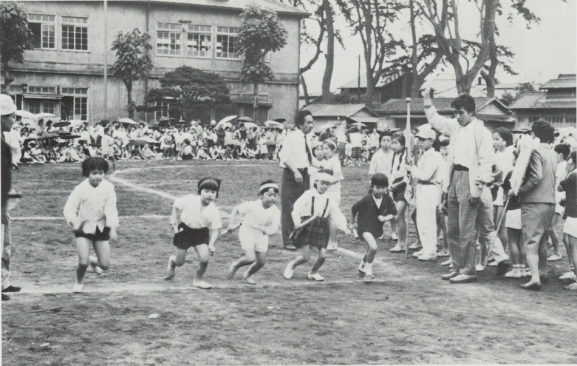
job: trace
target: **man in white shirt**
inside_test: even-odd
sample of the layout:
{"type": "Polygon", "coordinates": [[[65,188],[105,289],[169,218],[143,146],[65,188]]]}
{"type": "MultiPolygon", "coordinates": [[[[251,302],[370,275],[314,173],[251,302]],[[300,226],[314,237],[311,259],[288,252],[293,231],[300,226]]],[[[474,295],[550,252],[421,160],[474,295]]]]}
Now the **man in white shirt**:
{"type": "Polygon", "coordinates": [[[289,237],[294,227],[292,216],[293,206],[296,201],[310,186],[310,180],[308,169],[312,162],[312,156],[310,136],[307,136],[312,130],[314,126],[314,120],[311,112],[306,110],[300,110],[295,117],[295,124],[296,130],[288,134],[284,140],[283,146],[279,154],[280,166],[284,168],[282,178],[281,199],[282,213],[281,217],[283,244],[286,249],[294,251],[296,249],[289,237]]]}
{"type": "MultiPolygon", "coordinates": [[[[449,248],[454,267],[449,274],[442,276],[443,279],[448,280],[452,283],[463,283],[476,281],[476,261],[477,249],[476,240],[477,228],[480,232],[479,240],[490,241],[495,233],[492,217],[492,198],[488,185],[492,180],[492,167],[494,160],[494,153],[492,135],[482,122],[474,117],[475,109],[475,100],[467,94],[462,94],[453,101],[451,105],[455,110],[456,118],[452,119],[441,116],[437,113],[432,103],[430,95],[430,86],[423,91],[425,112],[429,122],[434,129],[443,134],[449,135],[451,141],[447,161],[449,168],[445,174],[449,174],[443,181],[443,191],[448,194],[448,234],[449,248]]],[[[506,264],[504,260],[499,261],[495,255],[496,260],[501,263],[506,264]]]]}

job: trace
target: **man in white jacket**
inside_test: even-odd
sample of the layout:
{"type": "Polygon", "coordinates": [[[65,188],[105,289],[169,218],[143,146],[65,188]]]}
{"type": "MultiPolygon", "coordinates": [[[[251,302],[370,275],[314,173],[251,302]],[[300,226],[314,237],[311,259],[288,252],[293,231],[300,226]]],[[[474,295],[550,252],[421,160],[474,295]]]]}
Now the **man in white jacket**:
{"type": "MultiPolygon", "coordinates": [[[[461,94],[451,104],[455,111],[456,119],[451,119],[439,115],[432,104],[429,86],[423,91],[425,112],[429,122],[433,128],[443,134],[451,136],[447,161],[449,168],[446,172],[447,176],[443,180],[443,191],[447,193],[448,205],[448,242],[454,269],[442,278],[453,283],[464,283],[476,281],[477,232],[479,232],[479,240],[488,246],[496,234],[492,218],[492,197],[488,185],[492,180],[492,167],[494,160],[494,150],[492,146],[492,135],[481,120],[474,117],[475,109],[475,101],[469,94],[461,94]]],[[[493,251],[499,267],[507,266],[507,258],[500,241],[493,251]]],[[[502,267],[498,271],[503,271],[502,267]]]]}

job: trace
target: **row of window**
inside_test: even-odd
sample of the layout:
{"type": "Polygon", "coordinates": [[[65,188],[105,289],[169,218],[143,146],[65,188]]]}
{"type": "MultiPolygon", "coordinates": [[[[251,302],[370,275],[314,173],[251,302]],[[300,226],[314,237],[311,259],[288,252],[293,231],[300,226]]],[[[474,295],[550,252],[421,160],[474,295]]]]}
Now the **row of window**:
{"type": "Polygon", "coordinates": [[[34,114],[43,113],[48,113],[55,114],[56,108],[56,103],[61,103],[62,115],[67,115],[69,118],[81,120],[87,120],[87,97],[82,97],[73,96],[69,97],[63,97],[62,102],[50,100],[36,100],[34,99],[26,101],[26,110],[34,114]]]}
{"type": "Polygon", "coordinates": [[[533,123],[537,121],[542,119],[554,125],[557,124],[572,123],[576,123],[576,117],[563,116],[545,117],[536,116],[532,116],[530,117],[525,117],[525,122],[529,123],[533,123]]]}
{"type": "MultiPolygon", "coordinates": [[[[205,57],[209,58],[213,56],[213,48],[215,57],[220,58],[240,59],[237,43],[238,27],[216,27],[216,35],[213,34],[213,27],[208,25],[201,25],[158,22],[157,27],[157,34],[156,51],[158,55],[168,55],[181,56],[183,51],[185,56],[196,57],[205,57]]],[[[88,18],[80,17],[62,16],[60,28],[61,32],[61,49],[88,51],[88,18]]],[[[57,49],[56,32],[56,16],[43,14],[28,14],[28,25],[33,34],[33,47],[39,49],[57,49]]]]}

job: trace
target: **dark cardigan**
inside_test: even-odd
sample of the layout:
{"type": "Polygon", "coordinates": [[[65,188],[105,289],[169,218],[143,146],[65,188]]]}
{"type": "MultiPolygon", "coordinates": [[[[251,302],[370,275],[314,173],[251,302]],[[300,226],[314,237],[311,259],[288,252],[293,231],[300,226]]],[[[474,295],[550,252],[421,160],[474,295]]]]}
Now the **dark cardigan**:
{"type": "Polygon", "coordinates": [[[383,195],[380,207],[377,206],[373,197],[372,193],[366,195],[352,206],[352,218],[353,222],[356,216],[357,220],[357,234],[362,237],[363,232],[369,232],[376,238],[380,237],[383,233],[383,223],[378,220],[378,216],[397,215],[397,212],[395,204],[392,198],[388,194],[383,195]]]}

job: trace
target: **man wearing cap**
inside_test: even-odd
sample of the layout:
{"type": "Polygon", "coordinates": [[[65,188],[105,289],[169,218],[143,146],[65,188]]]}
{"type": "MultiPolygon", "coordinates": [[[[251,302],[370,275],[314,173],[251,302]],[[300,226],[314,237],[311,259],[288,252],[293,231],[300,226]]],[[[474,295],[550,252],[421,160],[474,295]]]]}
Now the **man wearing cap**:
{"type": "Polygon", "coordinates": [[[417,181],[415,198],[416,210],[416,221],[418,229],[419,238],[423,248],[412,255],[422,261],[431,261],[437,258],[436,252],[437,246],[437,228],[436,213],[441,197],[439,186],[441,168],[443,161],[441,154],[432,147],[436,137],[436,132],[428,125],[424,125],[419,130],[416,136],[423,152],[418,162],[418,167],[410,166],[406,166],[406,170],[411,173],[412,177],[417,181]]]}
{"type": "MultiPolygon", "coordinates": [[[[449,151],[447,161],[449,168],[443,181],[443,191],[448,194],[448,235],[449,249],[454,266],[450,273],[441,277],[453,283],[463,283],[476,281],[477,230],[479,233],[479,240],[489,247],[495,232],[492,217],[492,197],[488,185],[492,180],[492,167],[494,160],[494,153],[491,134],[482,121],[474,117],[475,109],[475,101],[469,94],[460,94],[451,104],[455,111],[456,118],[452,119],[441,116],[435,111],[430,95],[430,85],[423,92],[425,113],[429,122],[434,129],[450,137],[449,151]]],[[[498,263],[498,274],[508,264],[502,246],[495,245],[493,252],[498,263]]]]}
{"type": "Polygon", "coordinates": [[[16,107],[11,97],[5,94],[0,94],[1,132],[2,132],[1,143],[1,223],[0,252],[2,252],[2,300],[8,300],[11,298],[3,292],[16,292],[21,291],[19,287],[10,286],[9,281],[10,247],[11,242],[9,209],[8,204],[10,196],[12,172],[12,154],[10,145],[5,140],[5,132],[9,133],[15,121],[15,117],[16,107]]]}
{"type": "Polygon", "coordinates": [[[308,169],[312,163],[312,153],[310,148],[312,144],[309,134],[312,130],[314,126],[314,120],[311,112],[306,110],[300,110],[295,117],[295,130],[289,133],[284,140],[283,146],[279,154],[280,166],[284,168],[283,172],[281,192],[281,199],[282,213],[281,217],[283,244],[286,249],[295,251],[296,249],[289,237],[294,227],[292,216],[293,206],[296,201],[310,186],[310,179],[308,169]]]}

